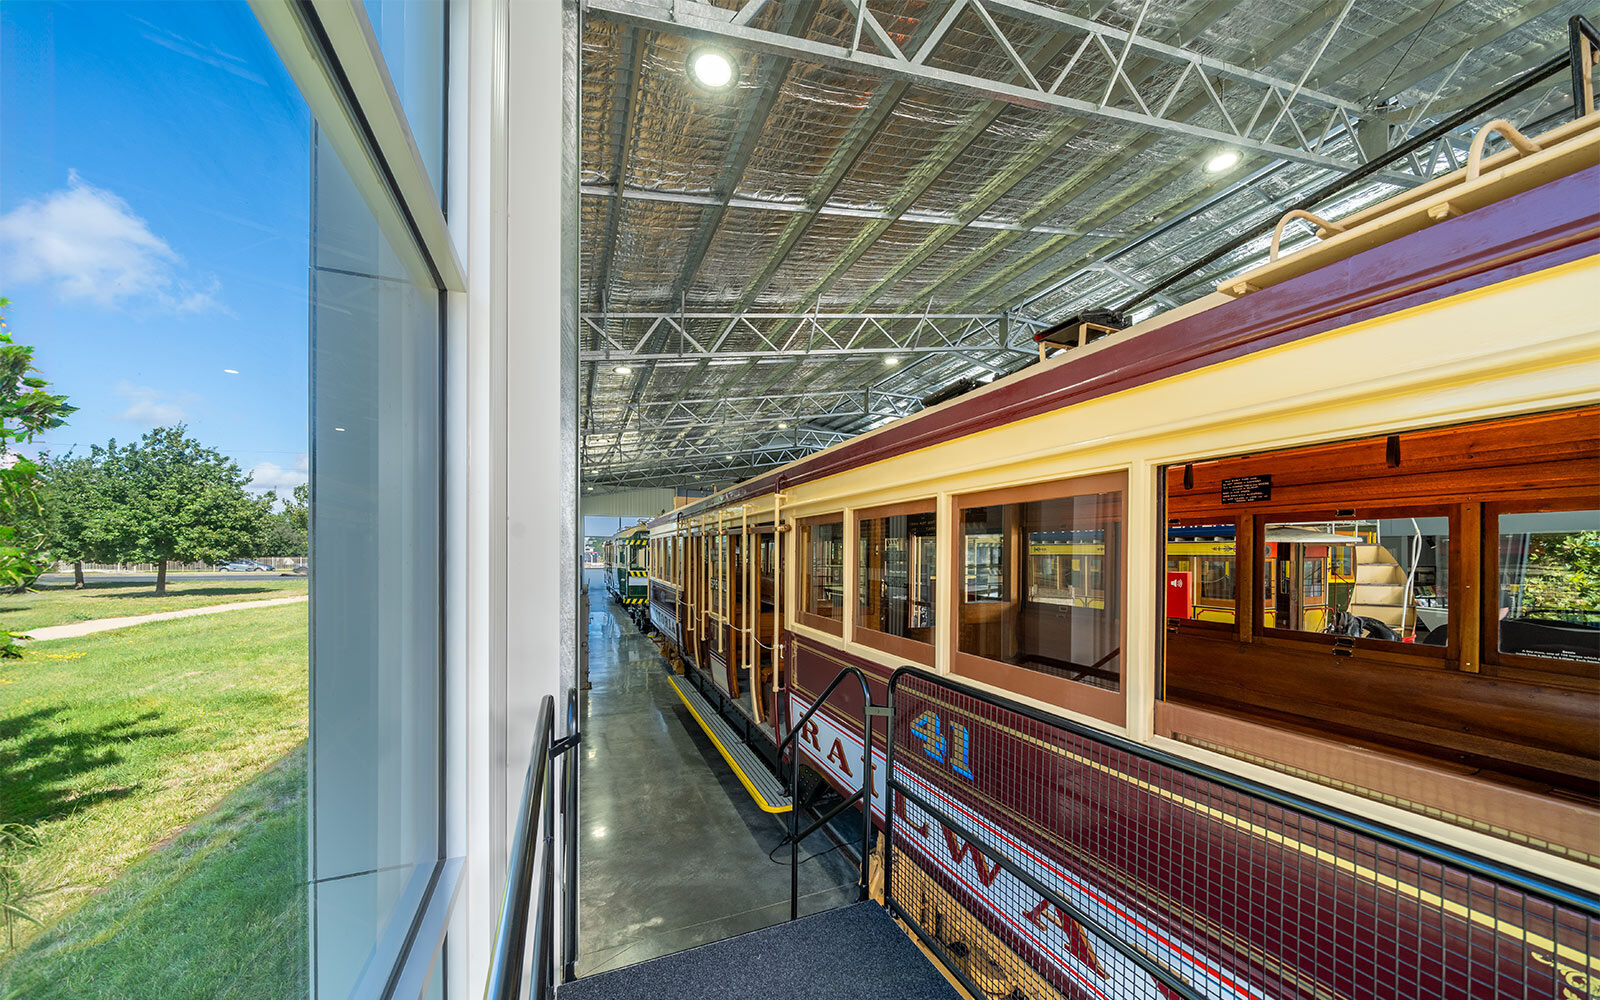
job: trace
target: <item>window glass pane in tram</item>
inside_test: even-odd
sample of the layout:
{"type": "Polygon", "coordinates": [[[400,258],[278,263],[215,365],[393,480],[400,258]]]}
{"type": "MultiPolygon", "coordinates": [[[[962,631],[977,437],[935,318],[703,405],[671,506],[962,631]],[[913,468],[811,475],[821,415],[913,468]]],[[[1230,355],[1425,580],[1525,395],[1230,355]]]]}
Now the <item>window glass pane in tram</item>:
{"type": "Polygon", "coordinates": [[[1038,501],[969,508],[961,511],[964,587],[959,612],[959,648],[962,652],[1111,690],[1119,687],[1121,624],[1121,493],[1102,493],[1038,501]]]}
{"type": "Polygon", "coordinates": [[[723,554],[726,538],[721,535],[710,536],[707,552],[709,579],[708,587],[710,612],[714,615],[720,616],[724,614],[722,581],[723,561],[723,554]]]}
{"type": "Polygon", "coordinates": [[[1210,524],[1171,524],[1168,529],[1166,548],[1166,614],[1170,620],[1190,620],[1206,622],[1229,623],[1236,621],[1236,589],[1237,585],[1235,547],[1237,529],[1234,523],[1210,524]]]}
{"type": "Polygon", "coordinates": [[[859,522],[858,623],[863,628],[931,644],[933,640],[934,610],[934,579],[936,552],[936,515],[932,511],[865,519],[859,522]]]}
{"type": "Polygon", "coordinates": [[[803,538],[804,562],[806,580],[803,609],[806,613],[841,622],[843,617],[844,524],[840,520],[805,525],[803,538]]]}
{"type": "Polygon", "coordinates": [[[1263,627],[1446,646],[1448,619],[1449,520],[1441,516],[1395,517],[1267,523],[1264,527],[1263,627]]]}
{"type": "Polygon", "coordinates": [[[1586,662],[1600,662],[1600,509],[1506,514],[1498,516],[1499,596],[1498,648],[1503,653],[1586,662]]]}

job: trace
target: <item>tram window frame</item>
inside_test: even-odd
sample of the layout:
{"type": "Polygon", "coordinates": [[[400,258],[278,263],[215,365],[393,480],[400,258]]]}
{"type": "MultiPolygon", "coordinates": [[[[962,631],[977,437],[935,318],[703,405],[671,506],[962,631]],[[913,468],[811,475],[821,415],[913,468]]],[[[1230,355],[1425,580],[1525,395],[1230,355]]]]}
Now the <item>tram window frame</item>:
{"type": "MultiPolygon", "coordinates": [[[[1413,518],[1446,518],[1448,527],[1447,603],[1452,606],[1461,606],[1463,573],[1462,546],[1463,520],[1459,504],[1420,503],[1413,504],[1385,499],[1380,505],[1351,508],[1320,507],[1270,511],[1252,515],[1254,543],[1250,555],[1253,603],[1253,633],[1258,640],[1271,644],[1281,642],[1313,644],[1331,650],[1336,646],[1349,646],[1376,660],[1429,669],[1459,670],[1462,658],[1462,631],[1458,623],[1451,621],[1445,646],[1348,636],[1265,625],[1267,611],[1265,589],[1276,586],[1276,560],[1266,559],[1264,541],[1268,524],[1382,520],[1413,518]],[[1266,573],[1267,564],[1273,564],[1273,573],[1266,573]]],[[[1324,566],[1324,594],[1330,593],[1324,566]]]]}
{"type": "Polygon", "coordinates": [[[940,583],[936,567],[932,574],[928,595],[935,617],[926,642],[906,636],[900,636],[867,627],[861,624],[865,614],[861,606],[861,590],[867,583],[866,567],[861,564],[860,547],[866,543],[865,527],[867,522],[903,516],[932,515],[936,518],[932,542],[936,560],[942,535],[937,517],[936,499],[928,498],[860,510],[854,513],[855,536],[857,540],[852,590],[856,603],[851,639],[856,643],[931,667],[935,661],[934,639],[940,624],[937,616],[940,583]]]}
{"type": "Polygon", "coordinates": [[[1129,473],[1124,469],[960,495],[954,498],[954,518],[947,545],[953,571],[943,587],[953,613],[939,626],[950,648],[950,673],[1119,726],[1126,724],[1129,681],[1128,634],[1129,626],[1128,553],[1131,524],[1128,507],[1129,473]],[[961,631],[966,603],[966,512],[975,509],[1095,496],[1115,495],[1117,505],[1115,523],[1118,527],[1118,550],[1112,582],[1103,599],[1107,607],[1116,597],[1117,686],[1109,689],[961,650],[961,631]]]}
{"type": "Polygon", "coordinates": [[[1488,502],[1482,505],[1482,538],[1480,546],[1481,581],[1479,615],[1481,672],[1509,680],[1524,680],[1538,684],[1575,685],[1591,690],[1600,680],[1600,664],[1590,662],[1503,652],[1500,648],[1500,517],[1506,515],[1600,509],[1600,494],[1563,492],[1533,501],[1488,502]]]}
{"type": "Polygon", "coordinates": [[[797,578],[796,623],[839,637],[843,639],[847,603],[853,598],[850,576],[850,556],[845,514],[842,510],[797,519],[797,578]],[[812,533],[815,528],[836,524],[839,530],[840,560],[840,595],[837,617],[825,616],[812,609],[812,569],[811,546],[812,533]]]}

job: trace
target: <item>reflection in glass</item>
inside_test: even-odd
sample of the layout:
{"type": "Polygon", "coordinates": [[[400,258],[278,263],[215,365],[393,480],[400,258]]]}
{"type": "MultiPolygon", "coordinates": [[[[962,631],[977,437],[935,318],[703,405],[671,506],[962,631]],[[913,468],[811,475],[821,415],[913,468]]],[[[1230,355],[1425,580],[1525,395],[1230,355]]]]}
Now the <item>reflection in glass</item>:
{"type": "Polygon", "coordinates": [[[929,644],[933,643],[936,551],[936,514],[929,512],[864,519],[859,524],[858,557],[858,605],[857,624],[864,628],[929,644]]]}
{"type": "Polygon", "coordinates": [[[364,6],[419,153],[437,196],[443,205],[445,178],[447,0],[365,0],[364,6]]]}
{"type": "Polygon", "coordinates": [[[959,608],[959,650],[974,655],[1113,690],[1119,687],[1121,623],[1121,494],[1103,493],[1039,501],[970,508],[961,511],[964,595],[959,608]]]}
{"type": "Polygon", "coordinates": [[[1600,509],[1545,512],[1504,514],[1498,518],[1499,585],[1499,650],[1504,653],[1600,663],[1600,509]]]}
{"type": "Polygon", "coordinates": [[[1264,627],[1444,646],[1448,638],[1449,520],[1445,517],[1401,517],[1265,524],[1264,530],[1263,571],[1263,623],[1264,627]]]}
{"type": "Polygon", "coordinates": [[[1237,587],[1235,548],[1236,525],[1224,524],[1169,524],[1166,546],[1166,613],[1169,618],[1213,622],[1234,622],[1236,613],[1237,587]]]}
{"type": "Polygon", "coordinates": [[[439,293],[411,284],[345,170],[314,131],[312,208],[313,506],[311,532],[316,577],[312,597],[312,902],[315,909],[314,971],[316,996],[343,997],[392,964],[440,855],[440,611],[441,341],[439,293]]]}
{"type": "Polygon", "coordinates": [[[843,579],[844,557],[844,526],[842,521],[807,524],[803,529],[802,546],[804,552],[805,586],[803,590],[803,609],[806,613],[841,622],[844,614],[844,586],[843,579]]]}

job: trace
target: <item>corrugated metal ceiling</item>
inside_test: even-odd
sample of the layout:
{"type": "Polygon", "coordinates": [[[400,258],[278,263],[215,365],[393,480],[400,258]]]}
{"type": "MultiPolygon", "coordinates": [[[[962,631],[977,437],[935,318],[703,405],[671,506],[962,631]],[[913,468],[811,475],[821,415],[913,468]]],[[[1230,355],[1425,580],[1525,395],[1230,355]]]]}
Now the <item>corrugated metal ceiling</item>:
{"type": "MultiPolygon", "coordinates": [[[[649,22],[616,15],[618,3],[589,11],[583,31],[581,166],[584,453],[586,481],[600,489],[731,481],[915,409],[915,400],[956,379],[1018,369],[1029,361],[1017,337],[947,315],[1010,313],[1040,322],[1119,303],[1239,235],[1269,227],[1291,200],[1336,175],[1332,169],[1244,149],[1238,166],[1214,175],[1203,165],[1219,146],[1206,138],[1042,107],[838,61],[720,46],[738,61],[739,83],[725,94],[700,89],[684,70],[705,33],[649,22]],[[899,314],[899,321],[761,315],[899,314]]],[[[1172,122],[1218,130],[1259,117],[1261,133],[1279,112],[1243,74],[1251,71],[1357,107],[1356,117],[1391,146],[1565,49],[1567,17],[1595,9],[1575,1],[1439,0],[1420,4],[1387,0],[1131,0],[981,4],[976,0],[867,0],[867,11],[906,54],[938,36],[925,66],[994,80],[1021,79],[985,13],[1042,86],[1071,64],[1056,93],[1133,112],[1159,98],[1172,122]],[[1218,61],[1232,72],[1196,73],[1153,49],[1095,43],[1088,32],[1040,16],[1052,10],[1218,61]],[[1110,85],[1119,53],[1128,84],[1110,85]]],[[[766,0],[748,27],[808,41],[850,47],[859,25],[855,0],[766,0]]],[[[1566,79],[1558,77],[1488,114],[1525,124],[1569,110],[1566,79]]],[[[1259,240],[1167,290],[1165,303],[1192,300],[1266,252],[1259,240]]],[[[1335,217],[1396,189],[1376,180],[1348,191],[1324,209],[1335,217]]],[[[1272,139],[1324,122],[1326,110],[1301,99],[1272,139]]],[[[1355,160],[1355,136],[1332,129],[1326,146],[1355,160]]],[[[749,0],[716,0],[718,9],[741,11],[749,0]]],[[[867,30],[860,51],[884,54],[867,30]]]]}

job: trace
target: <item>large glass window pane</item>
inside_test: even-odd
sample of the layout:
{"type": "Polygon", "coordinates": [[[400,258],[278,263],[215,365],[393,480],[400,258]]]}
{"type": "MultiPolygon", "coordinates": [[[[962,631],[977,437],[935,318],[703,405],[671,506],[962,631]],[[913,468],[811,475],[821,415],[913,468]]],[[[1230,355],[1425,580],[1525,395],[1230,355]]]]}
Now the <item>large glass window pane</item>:
{"type": "Polygon", "coordinates": [[[390,966],[440,851],[440,488],[442,379],[439,293],[411,284],[348,175],[317,134],[313,140],[311,315],[314,385],[312,400],[314,499],[312,541],[318,576],[313,598],[312,687],[312,883],[317,912],[314,968],[318,995],[344,997],[370,973],[390,966]]]}
{"type": "Polygon", "coordinates": [[[445,195],[446,66],[447,52],[447,0],[365,0],[364,5],[413,137],[441,205],[445,195]]]}
{"type": "Polygon", "coordinates": [[[1111,690],[1119,690],[1121,630],[1121,494],[1112,492],[965,508],[960,513],[965,584],[959,610],[959,650],[964,653],[1111,690]]]}
{"type": "Polygon", "coordinates": [[[858,627],[931,645],[935,620],[935,565],[937,549],[936,516],[932,510],[864,519],[858,523],[858,627]]]}
{"type": "Polygon", "coordinates": [[[1497,519],[1499,570],[1499,599],[1498,648],[1503,653],[1591,663],[1600,662],[1600,509],[1502,514],[1497,519]]]}
{"type": "Polygon", "coordinates": [[[21,545],[43,568],[29,592],[0,594],[0,628],[22,631],[86,621],[106,630],[27,643],[0,683],[0,996],[45,1000],[220,996],[305,997],[309,990],[308,596],[319,584],[307,550],[309,464],[307,286],[309,110],[246,3],[100,3],[0,3],[0,287],[8,331],[74,411],[32,442],[0,444],[0,468],[26,454],[42,467],[24,499],[41,520],[13,521],[17,507],[1,502],[8,545],[21,545]],[[113,629],[105,621],[188,609],[209,613],[113,629]]]}
{"type": "Polygon", "coordinates": [[[833,621],[842,622],[844,615],[844,525],[842,519],[808,523],[803,526],[801,542],[804,576],[802,609],[805,613],[833,621]]]}

